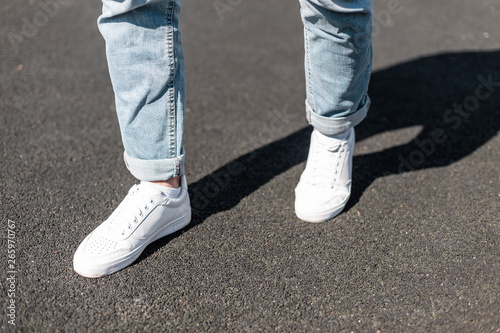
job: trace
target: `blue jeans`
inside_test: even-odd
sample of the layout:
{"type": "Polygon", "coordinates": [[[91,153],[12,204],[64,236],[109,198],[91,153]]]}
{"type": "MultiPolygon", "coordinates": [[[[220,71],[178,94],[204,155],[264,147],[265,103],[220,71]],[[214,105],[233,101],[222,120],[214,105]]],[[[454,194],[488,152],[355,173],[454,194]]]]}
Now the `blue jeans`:
{"type": "MultiPolygon", "coordinates": [[[[133,176],[140,180],[151,181],[164,180],[183,175],[185,156],[182,145],[184,128],[185,82],[183,51],[178,19],[180,8],[179,0],[103,0],[103,12],[98,21],[98,27],[105,40],[109,70],[115,94],[115,100],[124,148],[125,163],[133,176]]],[[[301,14],[304,26],[306,85],[306,113],[309,123],[323,134],[332,135],[340,133],[360,123],[366,115],[370,104],[367,92],[371,69],[372,54],[371,43],[372,17],[372,0],[300,0],[301,14]]]]}

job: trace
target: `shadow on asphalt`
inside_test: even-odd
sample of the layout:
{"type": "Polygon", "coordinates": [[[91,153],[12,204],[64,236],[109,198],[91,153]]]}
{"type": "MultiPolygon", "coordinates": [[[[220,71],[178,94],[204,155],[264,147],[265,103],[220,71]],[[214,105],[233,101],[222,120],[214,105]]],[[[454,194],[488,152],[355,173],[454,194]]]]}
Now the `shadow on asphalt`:
{"type": "MultiPolygon", "coordinates": [[[[385,132],[420,125],[421,131],[411,142],[378,152],[354,157],[353,185],[351,198],[345,211],[356,204],[368,186],[379,177],[419,170],[447,166],[469,155],[493,137],[500,129],[500,51],[489,52],[449,53],[417,59],[382,70],[373,73],[369,93],[373,103],[367,119],[356,128],[357,141],[385,132]]],[[[278,175],[305,161],[307,156],[311,127],[306,127],[284,138],[269,144],[234,160],[189,186],[193,211],[193,221],[183,232],[201,223],[213,214],[233,208],[243,199],[278,175]]],[[[180,234],[180,232],[159,240],[148,247],[137,262],[148,256],[180,234]]]]}

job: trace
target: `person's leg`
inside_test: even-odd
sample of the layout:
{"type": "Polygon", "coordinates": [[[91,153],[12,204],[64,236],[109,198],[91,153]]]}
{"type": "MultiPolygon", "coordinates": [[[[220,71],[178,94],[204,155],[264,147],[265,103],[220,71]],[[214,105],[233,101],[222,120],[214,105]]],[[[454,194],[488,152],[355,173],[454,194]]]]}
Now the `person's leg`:
{"type": "Polygon", "coordinates": [[[105,40],[109,70],[115,94],[116,107],[125,151],[124,156],[128,169],[141,183],[133,187],[123,201],[108,219],[87,236],[76,251],[74,259],[74,270],[85,277],[97,277],[113,273],[131,264],[151,242],[178,230],[190,222],[191,212],[184,171],[184,152],[182,147],[185,91],[184,62],[178,19],[180,9],[179,0],[103,0],[103,14],[99,17],[98,26],[105,40]]]}
{"type": "Polygon", "coordinates": [[[307,165],[296,190],[295,208],[298,218],[312,222],[321,222],[332,218],[341,212],[350,197],[352,160],[352,154],[354,146],[354,127],[366,117],[370,102],[367,93],[371,69],[372,54],[371,41],[372,17],[373,10],[371,0],[300,0],[302,18],[304,26],[306,85],[306,112],[309,123],[314,127],[307,165]]]}
{"type": "Polygon", "coordinates": [[[121,1],[103,0],[103,14],[99,17],[98,26],[106,42],[106,52],[109,70],[115,94],[115,100],[125,152],[124,157],[130,172],[137,178],[144,181],[160,181],[183,175],[184,154],[182,146],[184,119],[185,86],[184,61],[180,31],[178,27],[178,16],[180,6],[177,0],[131,0],[121,1]]]}

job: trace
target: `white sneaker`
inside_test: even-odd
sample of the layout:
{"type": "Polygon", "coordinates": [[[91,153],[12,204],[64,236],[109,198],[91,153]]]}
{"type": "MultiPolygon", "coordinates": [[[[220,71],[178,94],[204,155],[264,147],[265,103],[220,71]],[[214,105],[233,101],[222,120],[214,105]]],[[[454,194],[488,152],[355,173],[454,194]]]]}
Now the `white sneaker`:
{"type": "Polygon", "coordinates": [[[80,275],[91,278],[95,278],[114,273],[126,267],[135,261],[149,244],[186,226],[191,221],[191,211],[186,179],[182,176],[181,192],[177,198],[173,199],[169,198],[157,188],[146,183],[135,185],[129,190],[128,194],[111,216],[85,238],[76,251],[73,262],[74,270],[80,275]]]}
{"type": "Polygon", "coordinates": [[[295,190],[296,197],[295,202],[295,209],[297,217],[305,221],[312,222],[323,222],[332,218],[339,214],[344,208],[350,196],[351,190],[351,182],[352,160],[355,138],[354,127],[348,131],[345,139],[339,139],[327,137],[314,129],[312,133],[309,153],[306,167],[295,190]]]}

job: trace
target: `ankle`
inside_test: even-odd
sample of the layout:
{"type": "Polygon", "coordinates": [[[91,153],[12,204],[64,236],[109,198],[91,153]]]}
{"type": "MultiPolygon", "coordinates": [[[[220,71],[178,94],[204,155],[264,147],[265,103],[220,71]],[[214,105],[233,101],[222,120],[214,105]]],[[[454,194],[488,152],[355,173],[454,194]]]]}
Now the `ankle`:
{"type": "Polygon", "coordinates": [[[151,183],[157,184],[160,185],[171,188],[179,188],[181,185],[181,178],[180,176],[178,177],[170,178],[170,179],[162,181],[152,181],[151,183]]]}

